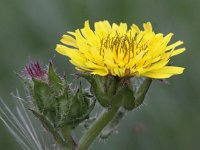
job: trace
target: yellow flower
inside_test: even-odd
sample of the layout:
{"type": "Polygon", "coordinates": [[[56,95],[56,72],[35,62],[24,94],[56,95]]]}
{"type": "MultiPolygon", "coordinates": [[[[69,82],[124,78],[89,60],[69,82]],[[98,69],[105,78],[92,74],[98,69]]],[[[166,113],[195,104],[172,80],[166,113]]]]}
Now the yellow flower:
{"type": "Polygon", "coordinates": [[[168,45],[170,41],[173,34],[171,33],[165,36],[160,33],[154,33],[151,23],[149,22],[143,24],[143,30],[141,30],[134,24],[132,24],[129,30],[126,23],[121,23],[118,25],[114,23],[112,25],[107,21],[99,21],[94,24],[94,30],[90,29],[89,21],[86,21],[84,27],[84,28],[75,30],[75,32],[67,32],[68,34],[63,35],[61,42],[66,46],[58,44],[56,48],[56,51],[63,55],[67,56],[71,59],[70,62],[75,65],[77,70],[81,71],[88,72],[102,76],[111,75],[120,77],[129,76],[143,76],[153,78],[168,78],[174,75],[183,73],[184,68],[172,66],[167,66],[171,57],[179,54],[186,50],[183,48],[175,48],[183,43],[182,41],[178,41],[172,44],[168,45]]]}

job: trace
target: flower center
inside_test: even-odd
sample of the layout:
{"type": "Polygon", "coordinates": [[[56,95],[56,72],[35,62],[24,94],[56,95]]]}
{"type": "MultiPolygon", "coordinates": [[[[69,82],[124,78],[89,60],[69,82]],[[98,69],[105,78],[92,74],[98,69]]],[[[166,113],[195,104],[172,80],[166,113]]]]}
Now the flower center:
{"type": "Polygon", "coordinates": [[[127,35],[128,34],[120,35],[117,31],[114,35],[110,34],[108,34],[106,38],[101,39],[101,45],[100,50],[102,55],[102,51],[106,50],[104,49],[109,49],[113,51],[114,53],[114,51],[118,54],[119,52],[123,52],[128,53],[126,52],[132,51],[133,53],[135,46],[135,40],[137,36],[137,34],[133,35],[135,36],[127,35]]]}

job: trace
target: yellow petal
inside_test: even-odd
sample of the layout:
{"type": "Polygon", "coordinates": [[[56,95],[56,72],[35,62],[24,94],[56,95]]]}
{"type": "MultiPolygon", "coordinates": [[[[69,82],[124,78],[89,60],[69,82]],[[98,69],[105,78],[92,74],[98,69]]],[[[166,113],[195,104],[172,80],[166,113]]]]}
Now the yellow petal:
{"type": "Polygon", "coordinates": [[[108,71],[106,67],[98,65],[90,61],[86,62],[85,64],[87,67],[88,68],[91,70],[92,74],[96,74],[103,75],[104,76],[108,74],[108,71]]]}
{"type": "Polygon", "coordinates": [[[105,76],[108,75],[108,70],[104,69],[100,70],[95,70],[91,72],[91,73],[95,75],[96,74],[101,76],[105,76]]]}
{"type": "Polygon", "coordinates": [[[104,69],[105,67],[98,65],[90,61],[87,61],[85,64],[87,67],[93,70],[96,69],[104,69]]]}
{"type": "Polygon", "coordinates": [[[167,42],[168,44],[171,39],[173,35],[173,33],[170,33],[164,37],[164,41],[163,42],[167,44],[167,42]]]}
{"type": "Polygon", "coordinates": [[[166,51],[171,50],[169,49],[173,49],[178,46],[184,43],[182,42],[184,41],[179,41],[175,42],[175,43],[168,46],[167,45],[166,51]]]}
{"type": "Polygon", "coordinates": [[[75,36],[75,32],[69,32],[71,31],[67,32],[69,35],[75,36]]]}
{"type": "Polygon", "coordinates": [[[162,68],[157,70],[152,70],[152,72],[162,73],[167,74],[182,74],[184,69],[185,68],[180,67],[170,66],[166,66],[162,68]]]}
{"type": "Polygon", "coordinates": [[[137,32],[138,34],[140,31],[140,30],[138,26],[134,24],[132,24],[131,29],[137,32]]]}
{"type": "Polygon", "coordinates": [[[77,47],[76,40],[72,37],[68,35],[63,35],[63,36],[61,40],[62,43],[70,46],[77,47]]]}
{"type": "Polygon", "coordinates": [[[168,78],[174,75],[172,74],[165,74],[153,72],[148,72],[146,73],[141,75],[141,76],[145,76],[150,78],[161,79],[168,78]]]}
{"type": "Polygon", "coordinates": [[[111,26],[109,22],[106,20],[102,22],[104,26],[104,28],[108,31],[110,31],[111,30],[111,26]]]}
{"type": "Polygon", "coordinates": [[[86,41],[86,40],[81,33],[79,29],[78,29],[75,31],[75,35],[77,44],[83,44],[84,43],[85,45],[86,41]]]}
{"type": "Polygon", "coordinates": [[[125,34],[127,31],[127,24],[125,23],[120,23],[119,29],[119,33],[125,34]]]}
{"type": "Polygon", "coordinates": [[[171,57],[179,54],[185,51],[187,49],[183,48],[179,48],[181,49],[177,49],[172,52],[171,57]]]}
{"type": "Polygon", "coordinates": [[[172,75],[181,74],[183,73],[184,69],[185,68],[180,67],[170,66],[166,66],[160,69],[154,70],[152,70],[143,74],[145,76],[153,78],[168,78],[172,76],[172,75]]]}
{"type": "Polygon", "coordinates": [[[96,44],[96,37],[94,33],[91,29],[89,23],[89,21],[85,21],[85,23],[84,30],[83,30],[85,35],[85,39],[86,37],[88,41],[87,42],[92,44],[96,44]]]}
{"type": "Polygon", "coordinates": [[[95,33],[98,32],[103,32],[105,35],[105,33],[109,33],[111,29],[111,27],[108,21],[99,21],[101,22],[96,22],[95,25],[95,33]]]}
{"type": "Polygon", "coordinates": [[[69,48],[68,48],[65,46],[58,44],[57,43],[56,50],[57,52],[63,55],[67,56],[67,52],[69,48]]]}
{"type": "Polygon", "coordinates": [[[118,29],[120,27],[115,23],[113,23],[112,26],[112,30],[114,31],[118,29]]]}
{"type": "Polygon", "coordinates": [[[150,22],[146,22],[148,23],[144,23],[143,26],[144,30],[151,32],[152,30],[152,26],[150,22]]]}
{"type": "Polygon", "coordinates": [[[106,65],[107,66],[111,68],[113,68],[117,66],[113,60],[113,54],[111,50],[110,49],[106,49],[104,56],[104,62],[106,65]]]}
{"type": "Polygon", "coordinates": [[[85,63],[86,60],[84,56],[83,58],[83,54],[82,56],[78,51],[78,50],[71,49],[65,46],[57,44],[56,51],[63,55],[67,56],[72,59],[73,62],[77,64],[82,65],[84,63],[85,63]]]}

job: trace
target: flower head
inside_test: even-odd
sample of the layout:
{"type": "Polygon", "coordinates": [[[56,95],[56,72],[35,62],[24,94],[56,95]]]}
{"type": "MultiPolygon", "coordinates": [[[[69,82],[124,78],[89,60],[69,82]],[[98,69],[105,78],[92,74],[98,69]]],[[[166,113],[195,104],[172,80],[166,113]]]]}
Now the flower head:
{"type": "Polygon", "coordinates": [[[140,30],[134,23],[131,26],[129,30],[126,23],[121,23],[118,25],[114,23],[112,25],[107,21],[99,21],[94,24],[94,30],[90,29],[89,21],[86,21],[83,29],[78,29],[74,32],[68,32],[68,34],[64,35],[61,41],[64,45],[57,44],[56,50],[61,54],[67,56],[71,59],[70,62],[75,65],[77,70],[81,71],[88,72],[102,76],[111,75],[120,77],[129,76],[143,76],[153,78],[168,78],[174,75],[183,73],[184,68],[172,66],[167,66],[171,57],[179,54],[186,50],[184,48],[175,48],[183,43],[182,41],[178,41],[174,43],[169,45],[169,43],[173,34],[171,33],[165,36],[160,33],[156,34],[152,29],[151,23],[149,22],[143,24],[144,29],[140,30]]]}
{"type": "Polygon", "coordinates": [[[30,78],[45,79],[47,76],[47,72],[46,70],[41,68],[40,64],[37,60],[36,62],[32,62],[26,65],[24,70],[23,71],[24,75],[29,78],[30,78]]]}

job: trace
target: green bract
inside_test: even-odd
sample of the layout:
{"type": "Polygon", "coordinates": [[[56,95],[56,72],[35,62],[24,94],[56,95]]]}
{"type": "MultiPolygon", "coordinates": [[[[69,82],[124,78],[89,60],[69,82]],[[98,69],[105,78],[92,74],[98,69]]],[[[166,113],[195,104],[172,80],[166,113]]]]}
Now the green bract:
{"type": "Polygon", "coordinates": [[[29,93],[33,100],[34,106],[36,108],[31,108],[31,110],[36,117],[42,122],[43,126],[55,136],[55,139],[61,139],[57,141],[62,144],[60,145],[65,145],[65,143],[69,142],[71,131],[73,129],[80,123],[89,117],[90,112],[92,111],[95,105],[95,100],[92,99],[91,95],[82,89],[82,86],[74,89],[68,85],[66,80],[55,73],[52,63],[49,63],[46,77],[40,76],[40,72],[43,71],[37,65],[33,64],[27,69],[30,76],[21,76],[24,82],[28,89],[29,93]],[[40,70],[36,70],[39,68],[40,70]],[[64,139],[61,138],[64,137],[64,139]]]}

